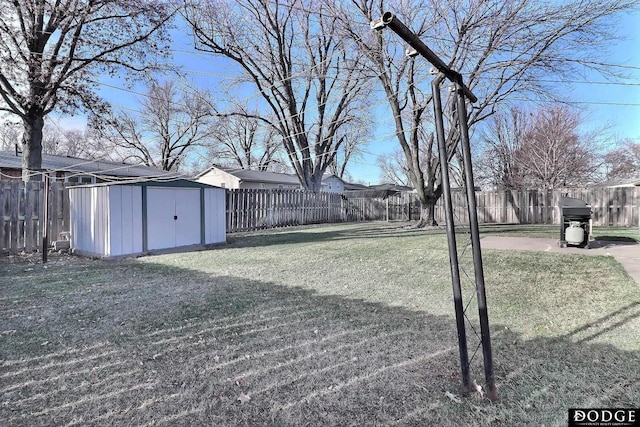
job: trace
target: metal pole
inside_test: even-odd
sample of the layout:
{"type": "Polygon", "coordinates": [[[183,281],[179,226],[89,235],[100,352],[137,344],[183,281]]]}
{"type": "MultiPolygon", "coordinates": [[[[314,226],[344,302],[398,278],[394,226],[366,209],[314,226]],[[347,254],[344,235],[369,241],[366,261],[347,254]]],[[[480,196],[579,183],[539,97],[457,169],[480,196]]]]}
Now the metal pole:
{"type": "MultiPolygon", "coordinates": [[[[372,29],[380,29],[387,26],[397,34],[420,54],[424,57],[452,82],[461,81],[461,75],[447,66],[443,61],[420,40],[418,36],[397,19],[393,13],[389,12],[385,12],[381,18],[371,22],[372,29]]],[[[464,93],[471,102],[477,102],[477,97],[465,86],[463,86],[464,93]]]]}
{"type": "Polygon", "coordinates": [[[454,302],[462,378],[462,393],[467,394],[470,388],[470,374],[463,304],[457,250],[450,183],[448,165],[448,160],[444,130],[440,85],[446,76],[439,72],[432,82],[433,102],[436,131],[438,144],[440,169],[445,210],[447,235],[454,302]]]}
{"type": "Polygon", "coordinates": [[[44,182],[43,208],[42,229],[42,260],[45,264],[48,260],[48,233],[49,211],[49,178],[47,174],[43,172],[44,182]]]}
{"type": "MultiPolygon", "coordinates": [[[[497,396],[493,371],[492,356],[486,300],[482,259],[481,255],[474,182],[472,169],[465,97],[472,102],[476,102],[477,98],[463,83],[462,74],[451,69],[410,30],[403,24],[390,12],[385,12],[381,18],[371,22],[371,29],[381,29],[388,26],[420,54],[436,67],[439,71],[456,85],[456,94],[458,106],[458,118],[462,145],[465,181],[467,188],[467,197],[470,222],[472,246],[481,330],[487,394],[489,399],[496,400],[497,396]]],[[[452,221],[447,221],[447,229],[453,225],[452,221]]],[[[436,120],[436,126],[442,125],[442,120],[436,120]]],[[[447,159],[446,148],[444,158],[447,159]]]]}
{"type": "Polygon", "coordinates": [[[455,83],[456,89],[458,122],[460,132],[464,166],[464,173],[471,233],[471,237],[479,315],[481,333],[487,397],[493,401],[497,400],[497,394],[493,369],[491,342],[486,299],[483,266],[480,243],[476,201],[475,192],[467,118],[466,102],[461,79],[455,83]]]}

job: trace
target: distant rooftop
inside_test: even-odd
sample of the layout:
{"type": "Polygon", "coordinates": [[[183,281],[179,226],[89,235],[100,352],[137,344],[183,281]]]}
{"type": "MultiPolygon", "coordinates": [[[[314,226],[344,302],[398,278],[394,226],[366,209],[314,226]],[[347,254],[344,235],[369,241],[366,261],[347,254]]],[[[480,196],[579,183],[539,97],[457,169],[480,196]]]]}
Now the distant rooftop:
{"type": "MultiPolygon", "coordinates": [[[[91,160],[73,157],[46,154],[42,154],[42,168],[49,171],[87,173],[120,177],[160,177],[164,178],[180,176],[178,173],[165,171],[143,165],[136,165],[103,160],[91,160]]],[[[5,168],[18,169],[22,169],[22,158],[13,151],[0,151],[0,167],[5,168]]]]}
{"type": "Polygon", "coordinates": [[[640,176],[635,177],[619,179],[615,179],[604,181],[600,183],[594,185],[594,187],[627,187],[640,186],[640,176]]]}
{"type": "Polygon", "coordinates": [[[283,184],[300,185],[299,179],[294,175],[273,172],[253,170],[243,169],[237,169],[219,168],[235,176],[243,181],[258,182],[283,183],[283,184]]]}

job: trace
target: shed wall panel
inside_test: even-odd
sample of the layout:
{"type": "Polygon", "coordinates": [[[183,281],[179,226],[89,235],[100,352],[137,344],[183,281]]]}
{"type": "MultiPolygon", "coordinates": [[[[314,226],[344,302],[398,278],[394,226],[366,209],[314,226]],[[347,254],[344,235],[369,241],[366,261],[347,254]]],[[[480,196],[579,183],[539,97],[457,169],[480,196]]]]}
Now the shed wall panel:
{"type": "Polygon", "coordinates": [[[88,254],[108,256],[108,226],[109,213],[108,210],[108,200],[109,188],[88,188],[70,189],[70,214],[72,219],[71,230],[72,248],[88,254]]]}
{"type": "Polygon", "coordinates": [[[109,228],[110,230],[109,199],[110,187],[97,187],[92,189],[92,204],[94,207],[92,210],[94,220],[92,226],[92,233],[94,245],[94,252],[102,255],[110,256],[110,237],[109,228]]]}
{"type": "Polygon", "coordinates": [[[205,243],[208,244],[226,242],[226,216],[225,212],[226,208],[225,190],[219,189],[205,189],[205,243]]]}
{"type": "Polygon", "coordinates": [[[142,252],[142,188],[138,186],[115,186],[111,188],[110,199],[110,213],[111,217],[110,226],[110,256],[117,256],[138,253],[142,252]]]}

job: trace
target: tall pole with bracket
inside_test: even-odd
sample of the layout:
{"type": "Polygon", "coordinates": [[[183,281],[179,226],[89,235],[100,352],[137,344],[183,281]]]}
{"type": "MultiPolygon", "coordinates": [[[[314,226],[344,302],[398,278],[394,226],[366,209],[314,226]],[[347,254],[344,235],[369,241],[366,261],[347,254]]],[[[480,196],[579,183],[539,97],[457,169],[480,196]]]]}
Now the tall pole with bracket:
{"type": "Polygon", "coordinates": [[[468,391],[469,383],[469,368],[464,321],[464,315],[461,297],[457,253],[451,203],[451,191],[448,179],[448,158],[444,138],[440,97],[440,82],[446,78],[454,83],[457,101],[456,108],[463,155],[465,185],[469,215],[475,278],[475,284],[478,303],[484,364],[486,393],[488,398],[493,401],[498,400],[493,369],[493,363],[483,267],[480,243],[474,180],[472,168],[467,118],[466,101],[476,102],[477,98],[464,83],[460,73],[451,69],[408,28],[390,12],[385,12],[382,17],[371,22],[371,28],[378,30],[388,27],[398,35],[414,49],[416,53],[428,60],[439,72],[432,87],[434,94],[434,110],[436,118],[436,131],[438,140],[447,222],[447,230],[456,315],[462,374],[463,391],[468,391]]]}

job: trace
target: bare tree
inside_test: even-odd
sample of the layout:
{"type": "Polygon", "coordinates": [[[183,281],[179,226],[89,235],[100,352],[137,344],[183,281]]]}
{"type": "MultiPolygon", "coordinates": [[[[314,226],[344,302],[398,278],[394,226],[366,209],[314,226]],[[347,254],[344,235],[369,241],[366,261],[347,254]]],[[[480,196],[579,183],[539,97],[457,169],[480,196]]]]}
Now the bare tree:
{"type": "Polygon", "coordinates": [[[264,171],[268,170],[273,163],[278,160],[282,145],[275,129],[246,113],[238,114],[223,115],[215,121],[211,135],[214,143],[208,148],[208,158],[210,162],[234,167],[264,171]]]}
{"type": "Polygon", "coordinates": [[[382,156],[378,158],[378,165],[381,170],[383,181],[405,186],[412,186],[412,181],[410,177],[410,169],[407,163],[406,157],[401,149],[397,148],[389,156],[382,156]]]}
{"type": "Polygon", "coordinates": [[[16,146],[20,141],[21,137],[20,123],[17,123],[10,120],[4,120],[0,122],[0,150],[6,151],[9,150],[14,150],[16,146]]]}
{"type": "Polygon", "coordinates": [[[515,160],[524,177],[523,186],[531,188],[540,188],[549,190],[560,187],[585,185],[593,182],[599,167],[599,161],[593,135],[582,135],[578,134],[578,128],[581,123],[579,115],[564,106],[558,106],[547,109],[540,109],[531,116],[531,126],[525,134],[521,145],[515,153],[515,160]]]}
{"type": "Polygon", "coordinates": [[[619,144],[619,146],[605,155],[606,175],[608,179],[619,179],[640,177],[640,142],[630,139],[626,139],[619,144]]]}
{"type": "Polygon", "coordinates": [[[304,188],[319,192],[324,171],[333,163],[337,152],[345,140],[339,130],[362,112],[362,106],[356,103],[370,90],[368,86],[360,84],[361,63],[362,59],[358,49],[352,49],[336,31],[336,19],[325,13],[327,6],[323,0],[308,3],[277,0],[264,1],[258,0],[225,1],[204,0],[186,2],[183,15],[193,31],[197,49],[227,58],[241,68],[243,73],[238,83],[251,83],[259,93],[261,113],[257,117],[277,129],[290,163],[304,188]]]}
{"type": "Polygon", "coordinates": [[[41,169],[42,133],[45,116],[57,108],[66,113],[82,107],[93,109],[103,106],[94,90],[96,76],[124,69],[137,72],[152,68],[154,55],[165,50],[163,28],[173,13],[162,0],[150,0],[142,2],[133,2],[126,0],[96,0],[88,1],[66,0],[33,0],[11,1],[3,0],[0,9],[0,111],[7,111],[18,116],[24,125],[22,144],[24,179],[28,179],[29,171],[41,169]]]}
{"type": "Polygon", "coordinates": [[[333,162],[329,165],[328,169],[330,173],[344,179],[348,176],[347,167],[350,161],[361,158],[362,150],[368,143],[371,136],[371,125],[370,120],[363,116],[347,124],[341,128],[339,137],[343,141],[336,150],[333,162]]]}
{"type": "Polygon", "coordinates": [[[211,130],[210,121],[214,114],[207,93],[180,93],[172,82],[159,83],[151,82],[148,89],[147,96],[140,100],[140,114],[121,113],[104,117],[95,116],[91,118],[92,125],[103,139],[109,141],[112,147],[119,151],[122,160],[132,160],[149,166],[168,171],[177,171],[194,148],[203,145],[210,136],[211,130]]]}
{"type": "Polygon", "coordinates": [[[61,124],[48,116],[43,127],[42,153],[88,159],[111,159],[109,148],[89,129],[66,129],[61,124]]]}
{"type": "Polygon", "coordinates": [[[598,173],[600,156],[596,145],[597,133],[580,133],[579,128],[582,122],[578,113],[563,105],[556,105],[551,107],[529,112],[519,108],[511,108],[507,114],[499,112],[489,120],[482,137],[483,147],[477,166],[481,177],[496,189],[514,189],[533,188],[552,189],[565,186],[584,185],[595,181],[598,173]]]}
{"type": "MultiPolygon", "coordinates": [[[[431,100],[430,89],[423,83],[431,80],[426,74],[427,65],[421,60],[420,65],[405,57],[401,40],[390,31],[371,33],[364,25],[389,10],[395,13],[452,68],[461,72],[466,85],[472,89],[479,101],[468,110],[468,121],[471,127],[492,115],[499,105],[517,96],[554,98],[556,92],[543,83],[551,74],[556,79],[575,75],[578,68],[585,67],[608,73],[610,69],[600,62],[591,61],[589,57],[601,57],[601,48],[613,40],[611,20],[617,13],[629,10],[639,3],[635,0],[576,0],[560,2],[540,2],[536,0],[507,0],[498,2],[489,0],[417,0],[393,4],[378,0],[354,0],[349,7],[336,6],[337,13],[348,18],[343,20],[344,27],[369,60],[369,65],[378,77],[392,111],[397,139],[407,159],[411,180],[418,193],[422,208],[420,225],[433,222],[434,206],[441,193],[440,175],[431,128],[424,123],[431,100]],[[428,147],[431,154],[421,158],[420,146],[428,147]]],[[[450,125],[447,132],[448,156],[453,157],[459,137],[454,126],[450,125]]]]}
{"type": "Polygon", "coordinates": [[[530,127],[529,113],[518,107],[513,107],[505,111],[500,111],[490,118],[481,131],[479,148],[481,149],[474,164],[474,171],[479,182],[483,182],[495,189],[520,189],[526,184],[525,173],[519,162],[519,152],[523,147],[525,136],[530,127]]]}

